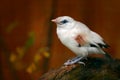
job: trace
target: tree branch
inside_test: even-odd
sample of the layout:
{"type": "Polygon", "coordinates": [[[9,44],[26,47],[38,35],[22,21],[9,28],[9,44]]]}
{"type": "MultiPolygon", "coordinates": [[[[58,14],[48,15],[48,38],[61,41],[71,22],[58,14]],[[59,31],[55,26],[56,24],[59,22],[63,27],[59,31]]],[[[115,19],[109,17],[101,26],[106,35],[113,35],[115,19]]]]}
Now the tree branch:
{"type": "Polygon", "coordinates": [[[120,78],[120,60],[117,60],[117,59],[110,62],[108,60],[101,58],[87,58],[89,59],[84,61],[86,65],[79,64],[75,64],[68,66],[62,66],[58,69],[54,70],[52,70],[48,72],[42,76],[41,76],[39,80],[119,80],[120,78]]]}

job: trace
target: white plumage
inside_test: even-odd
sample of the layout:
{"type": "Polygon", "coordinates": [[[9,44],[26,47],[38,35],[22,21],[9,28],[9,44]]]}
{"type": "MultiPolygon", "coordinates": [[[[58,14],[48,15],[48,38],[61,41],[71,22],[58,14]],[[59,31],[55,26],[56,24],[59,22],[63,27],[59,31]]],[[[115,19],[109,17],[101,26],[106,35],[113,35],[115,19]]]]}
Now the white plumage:
{"type": "Polygon", "coordinates": [[[55,19],[51,20],[57,24],[57,33],[58,37],[64,46],[65,45],[67,47],[77,55],[77,56],[81,57],[85,57],[89,54],[94,53],[106,54],[105,53],[102,49],[103,48],[107,48],[108,46],[103,40],[101,36],[96,33],[92,31],[84,24],[80,22],[75,20],[72,18],[68,16],[63,16],[59,17],[55,19]]]}

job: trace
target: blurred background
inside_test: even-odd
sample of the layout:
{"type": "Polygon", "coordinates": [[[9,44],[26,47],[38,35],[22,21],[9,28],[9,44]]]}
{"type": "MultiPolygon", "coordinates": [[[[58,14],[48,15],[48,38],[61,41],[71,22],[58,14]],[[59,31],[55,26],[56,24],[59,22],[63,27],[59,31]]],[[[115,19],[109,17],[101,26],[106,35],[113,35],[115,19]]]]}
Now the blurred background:
{"type": "Polygon", "coordinates": [[[61,44],[57,37],[56,32],[56,25],[50,21],[52,20],[50,19],[56,18],[56,17],[65,15],[70,16],[76,19],[77,20],[81,21],[87,25],[94,31],[100,34],[111,47],[110,47],[109,51],[114,58],[120,58],[120,0],[1,0],[0,3],[0,80],[36,80],[43,74],[49,70],[55,69],[61,66],[66,60],[75,56],[72,52],[61,44]]]}

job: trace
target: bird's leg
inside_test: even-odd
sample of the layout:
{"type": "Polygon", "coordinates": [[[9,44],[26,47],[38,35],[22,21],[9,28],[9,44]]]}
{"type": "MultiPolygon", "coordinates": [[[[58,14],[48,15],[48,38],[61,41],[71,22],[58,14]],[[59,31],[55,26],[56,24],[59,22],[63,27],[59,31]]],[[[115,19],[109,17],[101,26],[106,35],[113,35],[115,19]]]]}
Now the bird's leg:
{"type": "Polygon", "coordinates": [[[66,62],[64,64],[65,66],[70,65],[77,63],[85,65],[85,63],[79,60],[86,59],[88,58],[77,56],[77,57],[70,59],[66,62]]]}

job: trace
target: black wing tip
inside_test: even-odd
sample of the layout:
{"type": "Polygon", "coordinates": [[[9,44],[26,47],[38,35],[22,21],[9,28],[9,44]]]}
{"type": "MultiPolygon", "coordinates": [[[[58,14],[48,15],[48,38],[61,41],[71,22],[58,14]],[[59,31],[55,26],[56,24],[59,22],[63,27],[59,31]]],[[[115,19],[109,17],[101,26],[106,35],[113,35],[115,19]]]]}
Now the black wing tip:
{"type": "Polygon", "coordinates": [[[109,48],[111,46],[104,41],[102,42],[106,43],[104,45],[105,48],[109,48]]]}
{"type": "Polygon", "coordinates": [[[111,47],[107,44],[96,43],[100,46],[99,47],[104,48],[108,48],[111,47]]]}
{"type": "Polygon", "coordinates": [[[105,44],[105,48],[109,48],[110,46],[111,45],[105,44]]]}
{"type": "Polygon", "coordinates": [[[97,45],[94,45],[94,44],[90,44],[91,47],[98,47],[99,46],[100,48],[109,48],[110,46],[108,44],[101,44],[101,43],[97,43],[97,45]],[[97,46],[98,45],[98,46],[97,46]]]}
{"type": "Polygon", "coordinates": [[[96,45],[92,44],[90,44],[90,47],[98,47],[96,45]]]}

